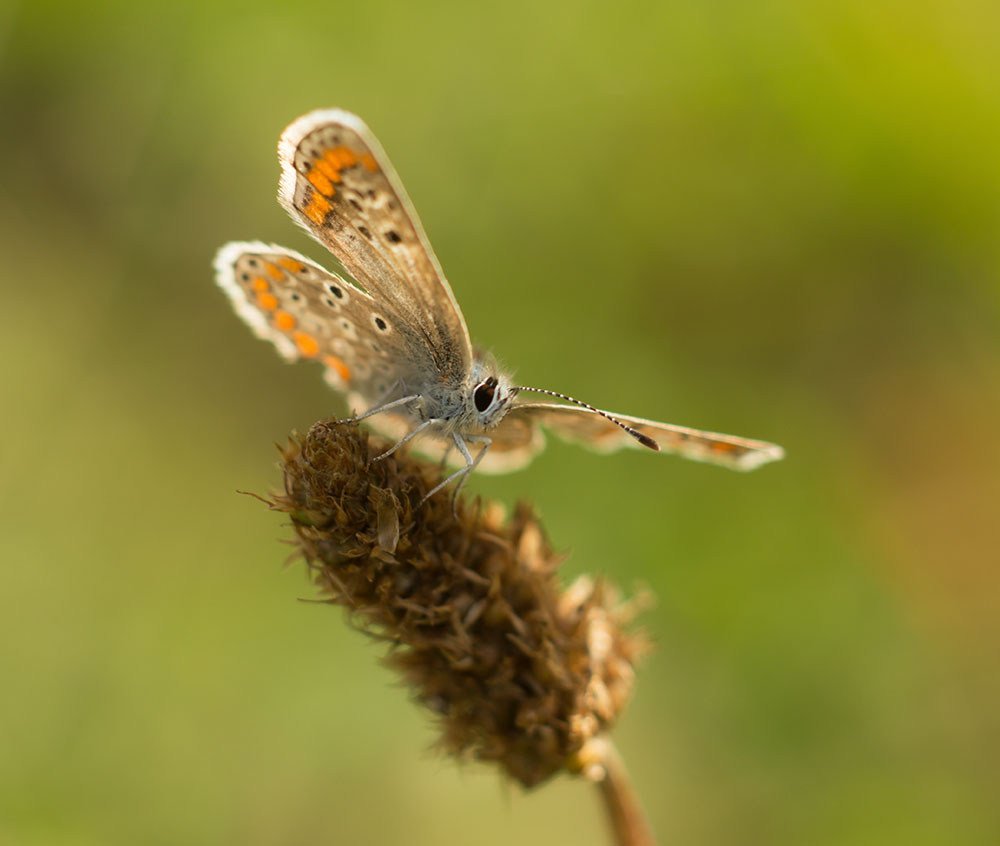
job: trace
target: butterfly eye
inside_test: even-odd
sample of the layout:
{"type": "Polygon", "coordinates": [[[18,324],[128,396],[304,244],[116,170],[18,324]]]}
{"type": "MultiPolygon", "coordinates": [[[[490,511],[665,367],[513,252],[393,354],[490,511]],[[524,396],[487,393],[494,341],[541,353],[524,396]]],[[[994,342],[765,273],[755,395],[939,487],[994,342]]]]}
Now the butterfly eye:
{"type": "Polygon", "coordinates": [[[491,377],[486,380],[476,387],[474,394],[474,401],[476,409],[480,412],[485,412],[489,407],[493,401],[498,379],[491,377]]]}

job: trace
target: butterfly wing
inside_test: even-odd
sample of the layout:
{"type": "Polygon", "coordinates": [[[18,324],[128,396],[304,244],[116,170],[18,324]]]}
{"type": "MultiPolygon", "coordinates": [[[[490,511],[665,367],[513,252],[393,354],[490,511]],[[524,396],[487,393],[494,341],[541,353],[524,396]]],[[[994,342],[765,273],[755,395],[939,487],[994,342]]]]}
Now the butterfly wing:
{"type": "MultiPolygon", "coordinates": [[[[494,437],[493,430],[488,433],[494,439],[477,467],[477,472],[488,474],[503,474],[515,471],[527,465],[535,455],[545,447],[544,434],[536,422],[526,416],[509,420],[505,418],[501,437],[494,437]]],[[[429,461],[436,462],[444,460],[451,466],[457,468],[466,466],[466,462],[449,438],[421,437],[410,442],[410,449],[429,461]]],[[[413,421],[402,415],[390,411],[367,418],[365,422],[377,433],[391,442],[398,442],[413,429],[413,421]]],[[[472,446],[474,456],[480,447],[472,446]]]]}
{"type": "Polygon", "coordinates": [[[402,319],[363,291],[293,251],[260,242],[234,242],[222,247],[215,258],[216,280],[230,298],[238,315],[248,324],[257,336],[273,343],[285,360],[316,360],[324,365],[326,379],[335,388],[349,392],[351,404],[358,410],[365,410],[387,395],[400,382],[412,381],[411,369],[425,364],[409,349],[402,319]]]}
{"type": "Polygon", "coordinates": [[[278,149],[282,171],[278,198],[293,218],[334,254],[351,276],[374,298],[389,305],[414,331],[413,343],[426,347],[441,381],[461,381],[470,369],[473,355],[465,320],[404,189],[382,148],[365,124],[355,115],[339,110],[317,110],[295,120],[282,134],[278,149]]]}
{"type": "Polygon", "coordinates": [[[544,435],[537,422],[527,415],[513,415],[508,413],[501,422],[498,428],[487,433],[492,441],[488,450],[478,466],[478,471],[489,474],[499,474],[512,472],[526,466],[545,445],[544,435]]]}
{"type": "MultiPolygon", "coordinates": [[[[624,423],[656,441],[663,452],[674,453],[689,459],[711,463],[737,470],[747,471],[784,456],[784,449],[774,444],[617,414],[611,414],[624,423]]],[[[625,447],[642,447],[635,439],[612,422],[587,408],[550,403],[525,403],[514,406],[491,435],[495,447],[505,443],[508,425],[516,426],[513,441],[523,440],[522,430],[527,425],[540,426],[551,430],[564,439],[600,452],[609,452],[625,447]]]]}

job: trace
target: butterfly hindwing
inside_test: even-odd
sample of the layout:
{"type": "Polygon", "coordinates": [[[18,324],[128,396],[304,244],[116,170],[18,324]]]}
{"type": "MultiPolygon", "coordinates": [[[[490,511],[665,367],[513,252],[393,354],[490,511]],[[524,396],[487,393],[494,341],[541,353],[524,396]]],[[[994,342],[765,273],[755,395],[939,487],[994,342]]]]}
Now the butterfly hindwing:
{"type": "Polygon", "coordinates": [[[423,346],[440,379],[458,381],[467,373],[472,361],[472,350],[464,318],[403,187],[381,147],[362,120],[349,113],[336,109],[314,111],[296,120],[283,133],[278,147],[282,172],[278,197],[291,216],[334,254],[350,275],[378,301],[387,303],[416,330],[412,341],[423,346]]]}
{"type": "Polygon", "coordinates": [[[237,312],[259,337],[271,341],[286,360],[312,359],[324,364],[327,381],[334,387],[349,392],[367,407],[388,395],[400,380],[407,378],[406,367],[413,358],[407,357],[401,319],[355,286],[292,251],[259,242],[233,242],[223,247],[216,256],[217,283],[227,292],[237,312]]]}

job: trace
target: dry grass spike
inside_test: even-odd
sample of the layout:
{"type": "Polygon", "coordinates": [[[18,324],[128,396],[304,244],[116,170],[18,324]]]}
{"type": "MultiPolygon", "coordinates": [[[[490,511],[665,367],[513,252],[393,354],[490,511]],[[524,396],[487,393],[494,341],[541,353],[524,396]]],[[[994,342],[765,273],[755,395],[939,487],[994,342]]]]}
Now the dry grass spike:
{"type": "Polygon", "coordinates": [[[404,676],[416,699],[435,713],[441,731],[439,745],[452,756],[495,762],[524,787],[533,787],[560,771],[576,772],[603,784],[619,844],[651,842],[619,828],[606,781],[613,778],[616,796],[628,783],[606,736],[633,691],[635,662],[648,646],[644,635],[626,630],[635,611],[603,580],[580,577],[564,591],[556,576],[562,557],[553,550],[531,508],[522,502],[506,520],[500,505],[459,499],[453,512],[450,493],[444,490],[420,506],[421,499],[440,479],[440,467],[420,462],[402,452],[372,464],[385,445],[354,426],[320,422],[303,437],[293,435],[282,451],[285,491],[271,506],[290,515],[299,547],[327,601],[348,608],[352,624],[389,644],[385,662],[404,676]]]}

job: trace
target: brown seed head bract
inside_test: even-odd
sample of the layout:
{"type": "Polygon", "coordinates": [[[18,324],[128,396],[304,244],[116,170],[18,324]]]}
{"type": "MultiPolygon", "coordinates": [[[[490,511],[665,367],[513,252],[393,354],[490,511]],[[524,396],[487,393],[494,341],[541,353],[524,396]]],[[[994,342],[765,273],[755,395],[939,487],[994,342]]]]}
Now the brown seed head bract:
{"type": "Polygon", "coordinates": [[[424,493],[440,479],[440,469],[400,453],[376,462],[369,461],[388,446],[351,425],[317,422],[305,437],[293,436],[282,452],[286,491],[273,505],[291,516],[300,548],[327,600],[348,608],[354,625],[390,643],[386,662],[402,673],[417,699],[437,714],[442,732],[440,743],[449,753],[496,762],[527,788],[573,764],[586,743],[606,731],[623,709],[633,687],[635,660],[647,645],[643,636],[623,630],[633,613],[604,582],[582,577],[562,591],[556,575],[561,559],[552,549],[529,505],[521,503],[508,520],[498,505],[458,500],[454,517],[449,488],[418,507],[424,493]]]}

